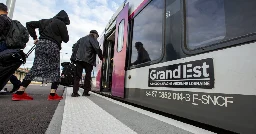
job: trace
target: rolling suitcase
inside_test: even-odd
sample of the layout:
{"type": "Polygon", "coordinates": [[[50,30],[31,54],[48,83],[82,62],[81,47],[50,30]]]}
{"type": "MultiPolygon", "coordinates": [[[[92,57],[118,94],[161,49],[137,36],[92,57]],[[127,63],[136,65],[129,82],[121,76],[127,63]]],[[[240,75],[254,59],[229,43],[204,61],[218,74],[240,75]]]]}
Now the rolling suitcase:
{"type": "Polygon", "coordinates": [[[9,79],[21,65],[26,63],[26,59],[32,52],[35,49],[36,45],[34,45],[29,51],[26,55],[23,51],[24,50],[16,49],[8,49],[1,52],[0,53],[0,90],[2,90],[2,89],[9,80],[9,79]]]}
{"type": "Polygon", "coordinates": [[[61,76],[61,80],[60,85],[67,86],[72,86],[74,82],[74,71],[75,67],[73,63],[72,65],[70,62],[64,62],[62,63],[61,64],[62,68],[63,66],[63,70],[61,76]]]}

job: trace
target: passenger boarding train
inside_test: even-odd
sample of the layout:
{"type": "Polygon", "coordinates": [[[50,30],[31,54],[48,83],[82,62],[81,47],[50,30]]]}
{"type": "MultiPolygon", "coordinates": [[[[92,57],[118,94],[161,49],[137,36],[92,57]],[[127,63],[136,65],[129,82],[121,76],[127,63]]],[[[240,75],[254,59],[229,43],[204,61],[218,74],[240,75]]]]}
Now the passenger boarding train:
{"type": "Polygon", "coordinates": [[[124,100],[133,103],[198,122],[208,124],[212,126],[239,133],[256,133],[256,52],[256,1],[254,0],[126,0],[115,13],[109,21],[99,39],[100,46],[106,59],[104,63],[97,58],[97,66],[96,87],[92,91],[99,92],[108,92],[113,96],[124,100]]]}

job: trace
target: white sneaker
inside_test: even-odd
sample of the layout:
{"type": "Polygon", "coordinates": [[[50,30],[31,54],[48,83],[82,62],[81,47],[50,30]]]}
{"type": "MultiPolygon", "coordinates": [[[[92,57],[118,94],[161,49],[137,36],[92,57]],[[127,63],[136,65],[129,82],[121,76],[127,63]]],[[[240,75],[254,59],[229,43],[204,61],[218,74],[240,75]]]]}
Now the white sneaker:
{"type": "Polygon", "coordinates": [[[39,86],[44,86],[42,84],[39,86]]]}
{"type": "Polygon", "coordinates": [[[47,84],[44,85],[47,86],[47,84]]]}

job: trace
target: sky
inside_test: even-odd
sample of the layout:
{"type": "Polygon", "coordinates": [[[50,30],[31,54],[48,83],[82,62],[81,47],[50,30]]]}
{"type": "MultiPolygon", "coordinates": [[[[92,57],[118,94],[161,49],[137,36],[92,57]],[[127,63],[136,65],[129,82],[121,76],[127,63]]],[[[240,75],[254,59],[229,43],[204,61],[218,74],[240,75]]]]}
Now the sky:
{"type": "MultiPolygon", "coordinates": [[[[18,20],[25,26],[26,22],[31,21],[36,21],[42,19],[47,19],[55,16],[60,10],[64,10],[68,13],[70,20],[70,25],[67,26],[69,34],[70,39],[68,43],[62,43],[61,57],[61,62],[69,62],[72,51],[72,45],[80,38],[89,34],[89,31],[93,29],[97,30],[100,35],[102,33],[109,20],[118,8],[123,2],[125,0],[16,0],[16,2],[13,17],[14,20],[18,20]]],[[[27,63],[21,66],[22,68],[24,67],[28,68],[32,67],[33,62],[34,58],[34,51],[27,60],[27,63]]],[[[24,51],[26,54],[33,45],[33,40],[31,37],[24,51]]],[[[6,0],[0,0],[0,3],[6,3],[6,0]]]]}

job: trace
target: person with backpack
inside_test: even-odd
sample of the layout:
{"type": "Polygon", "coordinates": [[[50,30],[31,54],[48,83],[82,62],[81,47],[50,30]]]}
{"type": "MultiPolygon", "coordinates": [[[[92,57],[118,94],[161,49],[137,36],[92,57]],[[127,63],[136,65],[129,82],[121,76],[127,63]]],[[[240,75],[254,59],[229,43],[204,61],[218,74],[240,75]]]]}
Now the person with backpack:
{"type": "Polygon", "coordinates": [[[99,46],[99,41],[98,43],[97,39],[99,36],[97,31],[95,30],[91,30],[89,35],[86,36],[81,38],[74,44],[71,57],[70,60],[74,63],[76,64],[75,70],[75,74],[73,90],[72,97],[79,97],[80,95],[78,94],[79,86],[79,82],[82,77],[82,73],[84,68],[86,73],[84,80],[84,89],[83,96],[90,96],[89,92],[91,89],[91,73],[93,69],[93,66],[96,66],[96,54],[98,55],[101,60],[103,60],[103,56],[102,51],[99,46]]]}
{"type": "MultiPolygon", "coordinates": [[[[7,16],[8,12],[8,9],[6,5],[2,3],[0,3],[0,52],[4,51],[4,50],[8,49],[8,44],[5,43],[8,41],[6,41],[8,34],[12,27],[12,20],[7,16]]],[[[20,87],[21,81],[19,81],[17,77],[15,75],[11,75],[11,77],[9,79],[12,84],[13,84],[13,89],[9,92],[11,93],[15,92],[20,87]]],[[[3,84],[4,85],[6,85],[8,81],[3,84]]]]}
{"type": "Polygon", "coordinates": [[[30,35],[34,40],[34,42],[36,45],[34,62],[31,69],[25,77],[22,82],[20,87],[17,92],[13,95],[12,100],[33,100],[32,97],[25,93],[25,90],[31,82],[32,80],[39,81],[46,81],[52,83],[50,93],[47,100],[60,100],[63,98],[55,93],[57,89],[60,81],[60,57],[61,43],[63,42],[67,43],[69,40],[69,36],[68,32],[67,27],[70,23],[69,17],[67,13],[62,9],[57,15],[52,18],[48,19],[44,19],[37,21],[26,22],[26,26],[30,35]],[[39,28],[39,35],[40,33],[39,41],[35,30],[36,28],[39,28]]]}

